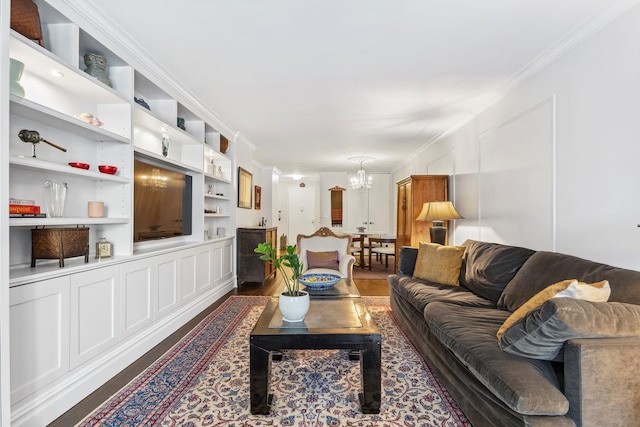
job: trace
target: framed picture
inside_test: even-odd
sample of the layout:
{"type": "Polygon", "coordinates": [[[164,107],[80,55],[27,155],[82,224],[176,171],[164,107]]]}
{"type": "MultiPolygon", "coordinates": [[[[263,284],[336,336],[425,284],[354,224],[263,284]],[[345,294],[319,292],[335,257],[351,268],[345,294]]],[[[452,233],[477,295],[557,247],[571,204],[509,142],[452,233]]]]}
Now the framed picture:
{"type": "Polygon", "coordinates": [[[261,208],[261,187],[256,185],[254,189],[254,206],[256,210],[260,210],[261,208]]]}
{"type": "Polygon", "coordinates": [[[252,174],[248,171],[239,166],[238,171],[238,207],[241,208],[252,209],[252,174]]]}

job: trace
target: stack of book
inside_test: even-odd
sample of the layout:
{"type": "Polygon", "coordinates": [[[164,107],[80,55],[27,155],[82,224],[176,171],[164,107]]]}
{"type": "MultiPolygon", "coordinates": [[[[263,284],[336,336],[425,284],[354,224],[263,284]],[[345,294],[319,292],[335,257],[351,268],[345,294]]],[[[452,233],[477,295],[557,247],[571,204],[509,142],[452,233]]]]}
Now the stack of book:
{"type": "Polygon", "coordinates": [[[46,213],[41,213],[41,209],[34,200],[20,199],[10,198],[9,203],[9,214],[10,218],[44,218],[47,216],[46,213]]]}

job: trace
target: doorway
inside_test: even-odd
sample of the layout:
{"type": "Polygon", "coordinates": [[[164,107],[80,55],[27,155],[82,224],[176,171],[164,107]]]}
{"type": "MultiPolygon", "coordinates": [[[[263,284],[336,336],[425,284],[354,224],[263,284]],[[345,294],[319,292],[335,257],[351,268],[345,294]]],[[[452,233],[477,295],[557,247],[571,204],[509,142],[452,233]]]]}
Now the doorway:
{"type": "Polygon", "coordinates": [[[316,199],[314,187],[294,187],[288,189],[289,233],[289,245],[295,244],[298,234],[311,235],[315,230],[315,213],[316,199]]]}

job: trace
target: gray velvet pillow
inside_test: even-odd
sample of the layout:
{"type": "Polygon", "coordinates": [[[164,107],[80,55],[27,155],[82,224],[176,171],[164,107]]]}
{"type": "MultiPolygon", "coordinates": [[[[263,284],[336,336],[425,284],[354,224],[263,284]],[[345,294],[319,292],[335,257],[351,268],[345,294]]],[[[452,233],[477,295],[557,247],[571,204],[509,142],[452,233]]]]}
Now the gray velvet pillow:
{"type": "Polygon", "coordinates": [[[570,298],[552,298],[538,308],[533,310],[507,330],[500,339],[499,345],[502,350],[509,353],[534,359],[562,361],[564,344],[567,340],[579,338],[596,338],[640,336],[640,306],[632,304],[608,302],[592,302],[570,298]]]}
{"type": "Polygon", "coordinates": [[[539,251],[531,256],[505,288],[498,302],[498,308],[513,312],[537,293],[551,284],[570,278],[574,278],[581,282],[593,283],[605,280],[609,281],[611,288],[610,302],[622,302],[640,305],[640,271],[618,268],[568,255],[558,253],[539,251]]]}
{"type": "Polygon", "coordinates": [[[530,249],[494,243],[467,240],[463,245],[467,247],[464,269],[461,284],[475,293],[497,304],[502,292],[509,282],[516,274],[520,268],[535,251],[530,249]]]}

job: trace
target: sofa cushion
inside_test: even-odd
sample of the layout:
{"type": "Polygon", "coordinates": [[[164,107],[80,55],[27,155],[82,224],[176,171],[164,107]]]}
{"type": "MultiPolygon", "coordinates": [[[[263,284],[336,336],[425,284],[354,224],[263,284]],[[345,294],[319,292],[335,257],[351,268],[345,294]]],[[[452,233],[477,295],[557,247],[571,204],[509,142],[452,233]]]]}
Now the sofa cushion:
{"type": "Polygon", "coordinates": [[[308,269],[321,268],[336,270],[338,270],[339,258],[338,251],[325,251],[319,252],[307,251],[307,257],[308,269]]]}
{"type": "Polygon", "coordinates": [[[451,286],[458,286],[463,257],[466,248],[461,246],[445,246],[432,243],[420,242],[416,264],[413,275],[414,278],[451,286]]]}
{"type": "Polygon", "coordinates": [[[435,301],[446,301],[454,304],[473,307],[479,307],[496,308],[494,303],[479,296],[462,287],[455,287],[428,282],[405,276],[395,275],[389,275],[387,279],[393,292],[399,295],[416,309],[420,313],[422,313],[426,305],[435,301]]]}
{"type": "Polygon", "coordinates": [[[505,288],[498,302],[498,307],[513,312],[533,296],[550,284],[569,278],[575,278],[580,281],[590,283],[608,280],[611,288],[611,294],[609,301],[630,303],[640,305],[640,272],[610,266],[559,253],[539,251],[531,256],[505,288]]]}
{"type": "Polygon", "coordinates": [[[459,306],[441,302],[434,302],[427,305],[423,313],[430,329],[440,340],[468,369],[471,373],[510,408],[518,413],[526,415],[563,415],[568,412],[569,402],[560,390],[560,386],[552,366],[551,362],[520,357],[501,351],[495,336],[498,329],[510,313],[502,310],[459,306]]]}
{"type": "Polygon", "coordinates": [[[640,306],[631,304],[607,302],[593,302],[571,298],[553,298],[544,303],[541,307],[533,310],[504,333],[499,341],[500,349],[513,354],[536,359],[562,361],[564,344],[567,340],[579,338],[595,338],[640,336],[640,306]]]}
{"type": "Polygon", "coordinates": [[[610,295],[610,287],[608,281],[603,281],[592,284],[587,284],[573,279],[569,279],[551,285],[539,292],[531,298],[510,315],[497,332],[497,339],[500,340],[502,334],[519,320],[528,314],[532,310],[540,306],[549,299],[559,297],[567,297],[580,299],[595,302],[606,302],[610,295]]]}
{"type": "Polygon", "coordinates": [[[406,276],[413,276],[415,265],[417,260],[418,248],[411,247],[407,246],[402,246],[400,249],[400,255],[398,263],[398,274],[406,276]]]}
{"type": "Polygon", "coordinates": [[[461,284],[476,293],[497,303],[503,290],[528,258],[536,251],[530,249],[493,243],[468,240],[462,244],[468,248],[465,256],[463,280],[461,284]]]}

